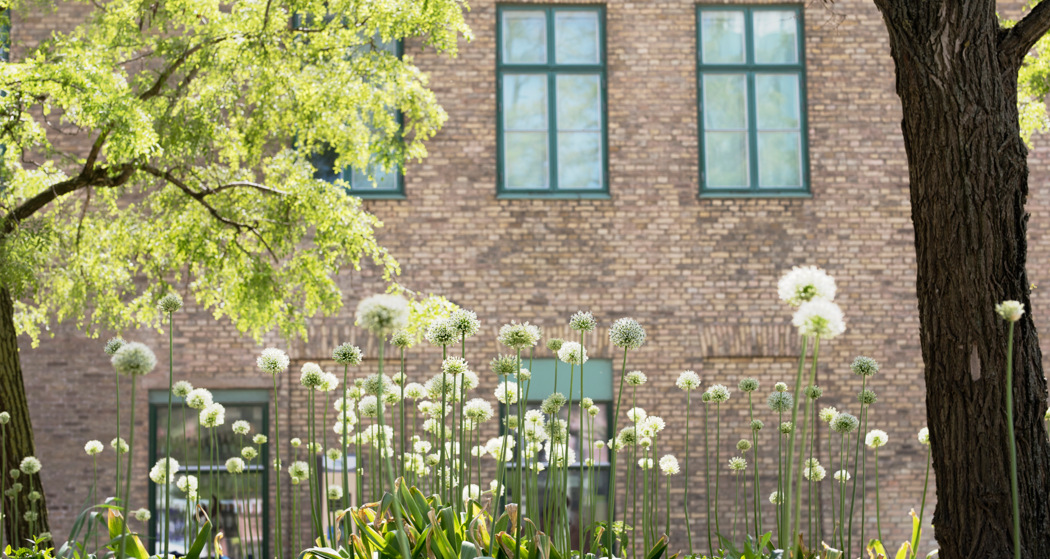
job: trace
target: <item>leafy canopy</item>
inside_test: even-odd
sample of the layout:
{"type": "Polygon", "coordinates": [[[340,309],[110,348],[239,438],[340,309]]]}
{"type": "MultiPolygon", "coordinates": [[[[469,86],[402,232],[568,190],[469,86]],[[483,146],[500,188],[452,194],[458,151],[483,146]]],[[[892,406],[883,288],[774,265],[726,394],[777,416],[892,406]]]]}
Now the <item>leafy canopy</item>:
{"type": "MultiPolygon", "coordinates": [[[[341,269],[371,259],[391,281],[399,264],[375,241],[374,229],[382,224],[339,184],[315,180],[309,156],[332,148],[338,166],[364,168],[371,162],[391,170],[426,155],[425,144],[448,118],[410,56],[399,58],[381,49],[381,42],[409,39],[454,57],[460,35],[471,38],[463,18],[464,0],[240,0],[231,3],[212,0],[117,0],[95,5],[88,20],[70,33],[57,33],[15,62],[0,65],[0,143],[4,146],[0,185],[0,283],[17,299],[16,326],[35,339],[50,320],[70,319],[89,333],[157,322],[154,302],[175,283],[186,283],[198,302],[256,337],[276,327],[285,335],[304,335],[304,318],[341,307],[341,294],[332,277],[341,269]]],[[[35,2],[0,0],[17,15],[42,8],[35,2]]]]}

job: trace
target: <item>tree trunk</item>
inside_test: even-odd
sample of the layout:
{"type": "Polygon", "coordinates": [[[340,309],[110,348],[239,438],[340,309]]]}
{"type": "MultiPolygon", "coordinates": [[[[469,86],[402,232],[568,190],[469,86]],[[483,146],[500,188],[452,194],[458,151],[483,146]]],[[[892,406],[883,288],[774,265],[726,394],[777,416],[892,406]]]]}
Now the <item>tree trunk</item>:
{"type": "Polygon", "coordinates": [[[902,129],[908,158],[912,212],[915,234],[920,337],[925,369],[927,411],[937,483],[937,504],[933,519],[941,558],[1012,558],[1012,516],[1005,400],[1006,323],[994,313],[995,304],[1010,299],[1022,301],[1027,312],[1016,325],[1014,391],[1020,498],[1022,558],[1050,558],[1050,445],[1042,425],[1047,389],[1035,327],[1032,320],[1026,265],[1027,151],[1018,133],[1017,76],[1021,56],[1008,56],[1000,51],[1000,30],[993,1],[875,0],[885,19],[896,69],[897,91],[903,106],[902,129]]]}
{"type": "MultiPolygon", "coordinates": [[[[12,481],[8,474],[13,469],[17,469],[22,459],[27,456],[35,456],[35,446],[21,367],[17,336],[13,320],[14,314],[13,301],[7,288],[0,287],[0,411],[7,411],[11,417],[10,421],[4,428],[3,444],[6,451],[6,461],[2,465],[2,473],[6,478],[5,486],[10,489],[12,481]]],[[[23,543],[28,535],[29,526],[21,517],[25,511],[31,510],[28,498],[30,487],[24,474],[18,481],[25,486],[19,495],[19,518],[15,518],[10,514],[13,501],[5,497],[3,529],[6,533],[5,542],[17,549],[18,545],[12,541],[14,522],[19,521],[19,533],[23,543]]],[[[46,499],[42,498],[36,505],[39,516],[36,526],[38,532],[49,531],[46,499]]],[[[39,474],[32,476],[32,488],[44,494],[39,474]]],[[[42,467],[48,468],[45,462],[42,467]]]]}

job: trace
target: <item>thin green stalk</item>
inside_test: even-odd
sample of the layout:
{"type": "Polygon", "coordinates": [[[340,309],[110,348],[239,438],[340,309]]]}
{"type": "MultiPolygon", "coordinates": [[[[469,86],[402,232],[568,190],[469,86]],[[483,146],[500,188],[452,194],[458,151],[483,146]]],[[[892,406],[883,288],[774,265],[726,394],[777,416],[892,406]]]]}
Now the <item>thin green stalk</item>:
{"type": "MultiPolygon", "coordinates": [[[[349,431],[348,426],[348,416],[351,409],[350,402],[346,397],[346,393],[348,377],[348,364],[344,364],[344,373],[343,377],[341,398],[343,403],[341,439],[342,452],[341,469],[341,476],[344,493],[342,501],[342,505],[344,509],[351,507],[349,485],[348,446],[349,431]]],[[[343,533],[344,537],[348,537],[350,533],[350,515],[347,514],[343,516],[343,533]]],[[[402,428],[404,415],[402,397],[402,428]]],[[[402,362],[404,358],[404,351],[402,348],[402,362]]],[[[355,460],[359,457],[359,453],[355,456],[355,460]]],[[[404,383],[402,380],[402,394],[404,383]]]]}
{"type": "Polygon", "coordinates": [[[275,447],[276,462],[280,467],[276,469],[277,473],[276,478],[276,492],[277,500],[275,509],[277,514],[276,543],[277,547],[276,554],[278,559],[283,559],[284,550],[282,542],[282,534],[284,530],[282,519],[281,478],[281,473],[283,466],[280,456],[281,439],[279,432],[279,402],[276,375],[273,375],[274,405],[275,420],[274,424],[275,430],[274,448],[275,447]]]}
{"type": "MultiPolygon", "coordinates": [[[[165,439],[166,457],[170,465],[171,455],[171,428],[173,377],[173,313],[169,312],[169,383],[165,439]]],[[[170,483],[165,487],[165,507],[163,516],[164,520],[164,558],[169,558],[169,552],[170,506],[170,483]]]]}
{"type": "Polygon", "coordinates": [[[670,534],[670,505],[671,501],[670,496],[671,479],[669,476],[666,481],[665,488],[666,493],[665,496],[665,527],[664,534],[670,534]]]}
{"type": "MultiPolygon", "coordinates": [[[[580,480],[578,494],[578,508],[579,512],[578,531],[578,538],[580,555],[583,556],[585,547],[584,530],[584,482],[583,468],[584,454],[584,430],[583,428],[585,411],[581,408],[578,421],[578,431],[580,439],[580,480]]],[[[582,359],[584,351],[584,333],[581,329],[580,334],[580,353],[581,359],[580,368],[581,404],[585,395],[584,388],[584,369],[583,371],[584,360],[582,359]]],[[[588,455],[591,449],[589,440],[586,440],[588,455]]],[[[572,401],[571,385],[569,398],[570,406],[572,401]]],[[[570,407],[569,416],[571,421],[571,409],[570,407]]]]}
{"type": "MultiPolygon", "coordinates": [[[[91,492],[91,505],[94,506],[97,502],[97,487],[98,479],[97,456],[93,456],[93,482],[91,492]]],[[[95,530],[94,539],[94,544],[96,551],[96,556],[98,553],[98,532],[95,530]]],[[[3,534],[4,530],[0,527],[0,550],[5,549],[3,542],[3,534]]],[[[0,484],[0,501],[3,500],[2,484],[0,484]]],[[[2,506],[0,506],[0,518],[2,518],[2,506]]]]}
{"type": "Polygon", "coordinates": [[[293,518],[296,519],[296,525],[293,534],[293,541],[296,549],[301,549],[301,543],[300,545],[301,537],[300,530],[298,498],[298,490],[293,482],[292,494],[293,500],[293,518]]]}
{"type": "MultiPolygon", "coordinates": [[[[810,427],[809,419],[812,414],[813,402],[812,398],[806,397],[806,404],[805,413],[802,417],[801,443],[802,447],[798,455],[796,479],[788,481],[790,490],[792,481],[797,481],[797,495],[793,502],[794,506],[792,518],[789,525],[793,550],[801,529],[801,507],[804,469],[803,464],[807,449],[807,434],[810,427]]],[[[814,336],[812,359],[809,380],[806,386],[813,386],[815,382],[819,353],[820,335],[814,336]]],[[[793,442],[798,427],[793,416],[792,423],[793,428],[791,436],[793,442]]],[[[797,400],[794,406],[796,411],[800,404],[797,400]]],[[[797,398],[806,394],[796,394],[797,398]]]]}
{"type": "Polygon", "coordinates": [[[880,541],[884,541],[881,529],[881,512],[879,491],[878,470],[878,449],[876,446],[875,451],[875,464],[876,498],[876,506],[877,528],[880,541]]]}
{"type": "MultiPolygon", "coordinates": [[[[405,423],[406,425],[405,406],[405,395],[404,393],[407,376],[405,364],[405,347],[400,347],[400,391],[401,391],[399,403],[400,421],[400,445],[401,457],[400,468],[401,476],[405,477],[404,463],[405,465],[406,444],[405,423]]],[[[344,464],[345,462],[345,447],[344,449],[344,464]]],[[[344,481],[344,488],[346,485],[346,481],[344,481]]]]}
{"type": "Polygon", "coordinates": [[[721,465],[720,458],[720,402],[716,402],[716,415],[715,419],[716,427],[715,450],[715,500],[714,514],[715,530],[715,535],[721,537],[719,522],[719,513],[720,503],[719,496],[720,474],[721,465]]]}
{"type": "MultiPolygon", "coordinates": [[[[860,536],[859,542],[861,547],[861,554],[866,547],[865,531],[866,521],[866,508],[863,504],[866,496],[866,450],[861,452],[861,465],[860,472],[862,492],[861,497],[862,504],[861,509],[860,536]]],[[[867,433],[867,407],[862,406],[862,418],[861,420],[862,426],[858,434],[858,442],[860,442],[863,433],[867,433]]]]}
{"type": "Polygon", "coordinates": [[[710,468],[709,435],[709,427],[707,405],[703,405],[704,415],[704,444],[705,466],[705,481],[706,487],[705,496],[705,500],[707,507],[707,513],[706,518],[709,548],[709,554],[714,557],[715,549],[713,541],[711,525],[712,515],[711,503],[710,468]]]}
{"type": "MultiPolygon", "coordinates": [[[[854,508],[856,501],[857,478],[862,476],[853,475],[852,493],[849,511],[849,520],[847,542],[847,548],[851,553],[852,549],[852,530],[854,514],[854,508]]],[[[863,421],[866,416],[866,407],[862,402],[860,411],[861,425],[855,444],[854,453],[854,464],[860,462],[861,458],[860,450],[861,434],[864,432],[863,421]]],[[[866,382],[867,378],[865,375],[862,379],[862,394],[866,387],[866,382]]],[[[866,493],[866,485],[862,490],[861,500],[863,501],[866,493]]],[[[863,461],[866,465],[866,454],[863,461]]],[[[862,516],[864,513],[864,508],[862,505],[862,516]]],[[[863,475],[863,471],[857,473],[863,475]]],[[[863,532],[863,521],[861,528],[863,532]]],[[[863,536],[861,542],[863,547],[863,536]]]]}
{"type": "MultiPolygon", "coordinates": [[[[181,407],[182,413],[182,425],[184,445],[184,457],[188,461],[190,456],[189,451],[189,446],[188,431],[186,427],[187,423],[187,407],[184,400],[181,407]]],[[[187,494],[186,505],[185,536],[184,545],[187,549],[190,541],[191,511],[190,501],[187,494]]],[[[199,466],[197,472],[199,476],[199,466]]]]}
{"type": "MultiPolygon", "coordinates": [[[[838,483],[833,477],[834,471],[834,463],[833,442],[830,429],[829,427],[828,440],[829,449],[828,462],[828,466],[832,475],[830,486],[831,486],[830,495],[833,522],[838,518],[836,515],[835,487],[838,483]]],[[[835,525],[833,524],[832,528],[832,540],[834,543],[835,533],[835,525]]]]}
{"type": "MultiPolygon", "coordinates": [[[[755,534],[755,540],[757,541],[761,534],[761,516],[759,502],[761,492],[760,490],[758,460],[757,431],[751,428],[751,433],[753,452],[755,462],[753,470],[754,471],[753,494],[753,501],[755,525],[756,529],[755,534]]],[[[749,421],[753,424],[754,418],[754,413],[752,392],[748,392],[749,421]]]]}
{"type": "MultiPolygon", "coordinates": [[[[520,552],[522,536],[522,525],[525,523],[520,520],[524,518],[523,479],[524,472],[523,467],[524,447],[523,440],[524,410],[526,403],[522,398],[523,393],[520,374],[516,374],[516,380],[517,392],[519,396],[517,407],[518,412],[517,437],[517,460],[516,458],[518,473],[516,496],[518,500],[518,514],[519,520],[516,524],[515,551],[515,559],[520,559],[520,552]]],[[[521,351],[519,347],[516,352],[517,371],[521,371],[521,351]]]]}
{"type": "MultiPolygon", "coordinates": [[[[570,364],[570,380],[568,393],[566,431],[565,438],[565,448],[561,467],[562,471],[563,489],[563,494],[569,496],[568,476],[569,464],[568,458],[569,456],[570,438],[569,434],[571,426],[574,379],[575,366],[570,364]]],[[[569,517],[569,512],[566,508],[564,519],[564,529],[566,550],[571,550],[571,541],[569,517]]],[[[583,350],[581,345],[581,363],[583,350]]],[[[581,384],[582,382],[582,372],[581,374],[581,384]]]]}
{"type": "MultiPolygon", "coordinates": [[[[610,495],[609,514],[607,520],[607,540],[609,557],[612,557],[614,551],[613,542],[614,532],[613,527],[615,515],[616,500],[615,495],[617,463],[617,453],[610,447],[610,495]]],[[[611,437],[615,439],[617,432],[617,426],[622,396],[624,378],[626,373],[627,349],[625,348],[616,405],[612,421],[611,437]]]]}
{"type": "Polygon", "coordinates": [[[316,539],[321,533],[317,511],[317,507],[319,503],[315,489],[319,483],[316,458],[315,421],[315,390],[308,387],[308,419],[307,432],[308,444],[306,454],[309,474],[308,483],[311,524],[311,540],[316,539]]]}
{"type": "MultiPolygon", "coordinates": [[[[625,505],[629,502],[636,506],[637,500],[636,473],[635,469],[638,451],[637,442],[632,447],[630,461],[628,465],[627,480],[628,484],[625,488],[625,503],[624,520],[625,532],[628,525],[628,507],[625,505]],[[634,498],[629,498],[629,492],[634,490],[634,498]]],[[[638,529],[635,513],[630,522],[632,533],[630,538],[631,554],[632,559],[636,559],[636,540],[635,533],[638,529]]],[[[624,550],[625,558],[628,553],[624,550]]],[[[637,507],[633,507],[635,512],[637,507]]]]}
{"type": "MultiPolygon", "coordinates": [[[[4,542],[6,533],[1,520],[5,518],[4,513],[4,504],[6,500],[6,483],[7,473],[3,471],[6,466],[6,429],[5,424],[0,424],[0,551],[6,549],[4,542]]],[[[117,461],[119,466],[119,452],[117,461]]]]}
{"type": "Polygon", "coordinates": [[[791,418],[792,431],[788,436],[786,476],[787,484],[782,493],[781,515],[783,524],[785,524],[785,532],[781,537],[781,545],[784,545],[783,535],[789,538],[787,549],[794,550],[794,541],[793,528],[790,524],[790,508],[793,484],[792,469],[794,461],[795,440],[797,429],[797,418],[801,395],[802,379],[807,351],[808,338],[802,335],[800,357],[797,371],[791,418]]]}
{"type": "MultiPolygon", "coordinates": [[[[322,503],[327,503],[328,516],[325,521],[329,523],[327,527],[322,524],[322,542],[326,540],[330,542],[329,546],[335,546],[329,534],[329,528],[333,527],[332,516],[332,503],[328,503],[327,492],[328,487],[327,464],[327,458],[323,453],[321,462],[324,474],[319,477],[320,487],[320,500],[317,508],[322,509],[322,503]]],[[[323,452],[327,452],[328,447],[327,438],[328,429],[327,414],[330,392],[325,392],[325,401],[322,416],[322,442],[323,452]]]]}
{"type": "MultiPolygon", "coordinates": [[[[845,518],[845,478],[842,482],[832,479],[836,483],[840,483],[839,491],[840,495],[839,520],[839,541],[840,549],[846,549],[845,518]]],[[[848,434],[843,434],[840,438],[840,467],[843,477],[848,476],[847,463],[848,455],[846,451],[848,434]]]]}
{"type": "Polygon", "coordinates": [[[121,482],[122,458],[120,450],[121,430],[121,408],[120,404],[121,400],[120,395],[119,382],[120,374],[115,372],[115,384],[116,424],[116,443],[115,453],[116,463],[115,486],[114,485],[115,500],[119,502],[121,498],[120,496],[121,482]]]}
{"type": "MultiPolygon", "coordinates": [[[[461,508],[466,511],[461,496],[463,487],[467,487],[470,485],[464,484],[465,472],[464,468],[466,464],[463,454],[465,450],[464,445],[464,428],[466,416],[464,407],[466,402],[466,392],[464,379],[459,374],[460,396],[459,408],[460,410],[460,422],[459,439],[458,458],[456,462],[458,465],[458,478],[460,490],[456,495],[457,511],[461,508]]],[[[465,361],[466,347],[465,349],[466,333],[461,334],[461,358],[465,361]]]]}
{"type": "Polygon", "coordinates": [[[931,460],[931,452],[928,446],[927,453],[927,458],[925,478],[920,509],[919,518],[918,516],[919,524],[918,529],[915,533],[912,543],[912,550],[911,557],[914,558],[916,556],[923,525],[924,511],[928,485],[931,460]]]}
{"type": "MultiPolygon", "coordinates": [[[[393,503],[392,507],[395,519],[395,524],[397,528],[397,538],[402,557],[407,558],[412,557],[405,532],[401,509],[400,494],[395,483],[391,461],[389,454],[380,452],[385,456],[387,479],[393,498],[393,503]]],[[[379,409],[379,437],[381,445],[385,445],[385,431],[383,427],[383,384],[380,383],[379,397],[377,398],[379,409]]],[[[377,339],[379,350],[378,374],[382,377],[384,361],[385,339],[377,335],[377,339]]]]}
{"type": "Polygon", "coordinates": [[[782,549],[784,544],[784,529],[782,504],[784,500],[783,497],[784,490],[783,479],[784,470],[783,465],[784,452],[783,451],[785,435],[779,430],[780,426],[783,422],[783,412],[779,412],[777,428],[778,430],[778,464],[777,491],[781,501],[775,505],[777,528],[777,540],[782,549]]]}
{"type": "MultiPolygon", "coordinates": [[[[445,442],[446,440],[446,420],[445,411],[447,403],[447,392],[446,388],[447,379],[444,371],[444,367],[441,368],[442,382],[442,389],[439,444],[439,462],[437,470],[439,494],[443,502],[448,503],[449,501],[448,481],[445,475],[447,462],[445,454],[446,450],[445,442]]],[[[447,345],[442,345],[442,365],[447,358],[447,345]]]]}
{"type": "Polygon", "coordinates": [[[1007,431],[1009,452],[1013,523],[1013,542],[1015,559],[1020,559],[1020,515],[1017,458],[1016,441],[1014,429],[1013,392],[1013,352],[1014,322],[1010,321],[1008,329],[1007,358],[1006,389],[1007,431]]]}
{"type": "MultiPolygon", "coordinates": [[[[639,438],[638,440],[637,429],[638,422],[637,415],[633,421],[634,441],[634,451],[632,455],[632,463],[630,464],[631,480],[630,486],[633,492],[632,507],[632,528],[637,532],[639,528],[637,522],[637,506],[638,502],[637,495],[637,472],[634,467],[637,465],[639,438]]],[[[637,410],[637,386],[632,384],[632,408],[637,410]]],[[[637,537],[631,537],[631,544],[632,558],[636,558],[636,549],[637,537]]]]}
{"type": "Polygon", "coordinates": [[[691,526],[690,522],[691,512],[689,501],[690,473],[690,452],[692,446],[690,432],[691,404],[691,394],[692,390],[686,390],[687,397],[686,422],[685,458],[684,481],[684,489],[683,508],[685,517],[686,531],[689,549],[689,555],[694,555],[691,526]]]}
{"type": "MultiPolygon", "coordinates": [[[[137,383],[137,377],[132,374],[131,379],[132,386],[131,391],[131,398],[130,425],[128,443],[128,463],[124,489],[124,498],[123,517],[121,539],[118,545],[117,559],[123,559],[126,551],[125,543],[128,533],[128,525],[130,502],[130,492],[133,450],[135,417],[135,403],[137,383]]],[[[16,510],[16,520],[17,518],[17,508],[16,510]]]]}

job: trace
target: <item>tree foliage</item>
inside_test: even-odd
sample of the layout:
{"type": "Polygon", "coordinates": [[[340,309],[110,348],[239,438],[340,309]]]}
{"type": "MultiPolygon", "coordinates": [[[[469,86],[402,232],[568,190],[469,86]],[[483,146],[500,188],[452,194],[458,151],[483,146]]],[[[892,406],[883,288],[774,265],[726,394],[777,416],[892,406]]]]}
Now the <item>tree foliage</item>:
{"type": "MultiPolygon", "coordinates": [[[[0,142],[4,145],[0,206],[0,283],[18,300],[15,319],[18,330],[35,338],[51,321],[69,319],[89,333],[155,322],[154,301],[175,283],[184,283],[202,305],[255,337],[276,327],[285,335],[303,334],[305,317],[338,309],[342,298],[333,277],[341,269],[371,258],[389,279],[399,272],[397,262],[377,243],[372,230],[381,225],[340,182],[333,184],[315,179],[309,156],[331,148],[338,166],[399,168],[426,155],[425,144],[448,118],[410,56],[398,57],[381,48],[381,42],[409,40],[454,56],[460,36],[471,37],[462,15],[463,0],[240,0],[231,3],[212,0],[116,0],[95,5],[87,22],[68,33],[57,33],[13,62],[0,65],[0,142]]],[[[42,9],[37,3],[0,1],[16,13],[42,9]]]]}

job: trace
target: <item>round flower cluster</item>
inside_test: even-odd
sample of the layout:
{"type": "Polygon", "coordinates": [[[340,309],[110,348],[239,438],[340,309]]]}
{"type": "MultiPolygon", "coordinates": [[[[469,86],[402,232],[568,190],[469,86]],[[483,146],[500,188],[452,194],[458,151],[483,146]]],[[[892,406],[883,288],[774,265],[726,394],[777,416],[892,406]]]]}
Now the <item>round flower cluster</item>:
{"type": "Polygon", "coordinates": [[[659,463],[659,467],[664,475],[676,475],[680,473],[679,462],[675,456],[669,454],[660,458],[659,463]]]}
{"type": "Polygon", "coordinates": [[[458,375],[463,373],[469,369],[467,362],[460,357],[453,356],[443,360],[441,367],[443,372],[447,375],[458,375]]]}
{"type": "Polygon", "coordinates": [[[998,315],[1003,319],[1009,322],[1018,322],[1025,312],[1023,304],[1015,300],[1008,300],[996,305],[995,310],[998,315]]]}
{"type": "Polygon", "coordinates": [[[783,503],[782,495],[780,491],[775,491],[770,494],[769,498],[769,502],[775,505],[779,505],[783,503]]]}
{"type": "Polygon", "coordinates": [[[859,420],[851,414],[842,411],[841,413],[837,414],[831,425],[832,430],[842,435],[852,433],[859,425],[859,420]]]}
{"type": "Polygon", "coordinates": [[[701,383],[700,377],[692,370],[686,370],[681,373],[676,381],[676,385],[681,389],[685,391],[690,391],[698,388],[701,383]]]}
{"type": "Polygon", "coordinates": [[[918,440],[921,444],[925,445],[929,445],[930,443],[929,429],[926,427],[924,427],[919,430],[918,435],[918,440]]]}
{"type": "Polygon", "coordinates": [[[633,386],[640,386],[644,384],[647,380],[647,376],[641,371],[636,371],[627,372],[625,379],[628,385],[633,386]]]}
{"type": "Polygon", "coordinates": [[[343,499],[343,488],[339,485],[330,485],[327,489],[327,497],[329,500],[336,501],[343,499]]]}
{"type": "Polygon", "coordinates": [[[845,470],[838,470],[833,474],[833,478],[837,481],[843,484],[851,479],[850,473],[845,470]]]}
{"type": "Polygon", "coordinates": [[[199,422],[203,427],[213,428],[223,424],[225,420],[225,407],[217,403],[212,403],[200,411],[199,422]]]}
{"type": "Polygon", "coordinates": [[[747,466],[747,461],[743,457],[737,456],[729,459],[728,464],[729,469],[733,471],[739,472],[745,470],[747,466]]]}
{"type": "Polygon", "coordinates": [[[748,393],[756,391],[759,387],[759,382],[756,378],[747,377],[740,380],[738,385],[738,389],[743,392],[748,393]]]}
{"type": "Polygon", "coordinates": [[[528,347],[536,346],[541,336],[540,328],[525,322],[523,323],[512,323],[503,325],[500,329],[498,336],[498,341],[505,346],[519,350],[528,347]]]}
{"type": "Polygon", "coordinates": [[[291,476],[293,484],[297,485],[302,481],[309,479],[309,468],[307,463],[303,461],[293,461],[288,468],[289,475],[291,476]]]}
{"type": "Polygon", "coordinates": [[[226,470],[230,473],[235,474],[239,474],[244,472],[245,468],[245,463],[241,458],[237,457],[230,457],[225,463],[226,470]]]}
{"type": "Polygon", "coordinates": [[[91,440],[86,443],[84,448],[87,455],[94,456],[100,454],[104,449],[103,445],[100,441],[96,440],[91,440]]]}
{"type": "Polygon", "coordinates": [[[359,365],[362,360],[362,352],[360,348],[349,343],[343,343],[335,348],[332,355],[335,362],[341,365],[347,366],[352,365],[359,365]]]}
{"type": "Polygon", "coordinates": [[[104,351],[106,354],[111,356],[115,354],[121,347],[127,343],[125,340],[120,337],[114,337],[107,341],[104,347],[104,351]]]}
{"type": "Polygon", "coordinates": [[[176,486],[179,490],[185,492],[192,499],[196,498],[198,486],[198,480],[196,476],[190,475],[184,475],[178,479],[176,486]]]}
{"type": "Polygon", "coordinates": [[[111,441],[110,446],[115,450],[117,454],[123,454],[128,452],[129,447],[126,441],[121,437],[119,438],[115,438],[111,441]]]}
{"type": "Polygon", "coordinates": [[[290,360],[286,353],[279,349],[271,347],[263,350],[257,360],[257,365],[261,371],[268,373],[272,375],[276,375],[287,370],[290,360]]]}
{"type": "Polygon", "coordinates": [[[824,422],[829,424],[833,422],[838,413],[837,409],[834,407],[826,407],[821,409],[819,413],[819,419],[824,422]]]}
{"type": "Polygon", "coordinates": [[[803,336],[815,336],[827,339],[831,339],[845,332],[844,314],[837,304],[829,300],[818,298],[802,303],[794,314],[792,322],[803,336]]]}
{"type": "Polygon", "coordinates": [[[793,422],[787,421],[781,423],[779,429],[782,434],[790,434],[794,431],[794,427],[793,422]]]}
{"type": "Polygon", "coordinates": [[[499,402],[503,404],[514,404],[518,402],[520,395],[517,383],[511,382],[501,382],[494,391],[494,395],[499,402]]]}
{"type": "Polygon", "coordinates": [[[826,476],[826,471],[824,467],[820,465],[816,459],[812,459],[812,463],[807,464],[804,470],[804,476],[808,481],[815,482],[822,481],[826,476]]]}
{"type": "Polygon", "coordinates": [[[777,392],[785,392],[789,389],[788,388],[787,384],[783,382],[777,382],[774,386],[774,390],[777,392]]]}
{"type": "Polygon", "coordinates": [[[866,405],[871,405],[877,402],[877,396],[875,392],[869,389],[866,389],[859,393],[858,399],[860,403],[866,405]]]}
{"type": "Polygon", "coordinates": [[[563,362],[573,365],[581,365],[589,359],[585,348],[576,342],[564,342],[558,351],[558,358],[563,362]]]}
{"type": "Polygon", "coordinates": [[[403,350],[411,347],[414,341],[411,335],[405,330],[399,330],[391,336],[391,343],[396,347],[403,350]]]}
{"type": "Polygon", "coordinates": [[[450,314],[447,320],[450,326],[461,338],[474,336],[480,330],[480,323],[475,312],[464,309],[457,309],[450,314]]]}
{"type": "Polygon", "coordinates": [[[123,345],[112,355],[111,362],[116,372],[120,374],[135,376],[139,376],[147,374],[153,370],[156,365],[156,358],[152,350],[144,344],[137,342],[131,342],[123,345]]]}
{"type": "Polygon", "coordinates": [[[804,392],[806,396],[813,400],[819,399],[823,394],[823,389],[819,386],[813,385],[806,388],[804,392]]]}
{"type": "Polygon", "coordinates": [[[250,423],[244,420],[238,420],[233,423],[232,428],[233,432],[238,435],[246,435],[250,432],[251,428],[250,423]]]}
{"type": "Polygon", "coordinates": [[[459,341],[458,333],[447,318],[438,318],[430,322],[424,335],[425,339],[434,346],[442,347],[452,345],[459,341]]]}
{"type": "Polygon", "coordinates": [[[866,434],[865,443],[869,448],[877,449],[885,445],[888,439],[888,435],[884,430],[875,429],[866,434]]]}
{"type": "Polygon", "coordinates": [[[783,275],[778,282],[778,294],[781,300],[796,307],[803,303],[817,298],[829,300],[833,300],[836,294],[836,285],[834,279],[824,271],[814,266],[796,266],[790,271],[783,275]]]}
{"type": "Polygon", "coordinates": [[[308,362],[303,365],[301,369],[301,374],[300,381],[301,385],[307,388],[319,388],[324,382],[324,373],[317,363],[308,362]]]}
{"type": "Polygon", "coordinates": [[[710,401],[717,404],[723,403],[729,400],[730,396],[730,391],[725,385],[717,384],[710,387],[706,392],[710,394],[710,401]]]}
{"type": "Polygon", "coordinates": [[[164,313],[171,314],[181,309],[183,305],[183,300],[176,292],[170,292],[159,299],[157,306],[159,310],[164,313]]]}
{"type": "Polygon", "coordinates": [[[404,297],[397,295],[377,294],[362,300],[358,305],[356,311],[356,324],[376,335],[387,335],[404,328],[408,325],[409,317],[409,303],[404,297]]]}
{"type": "Polygon", "coordinates": [[[872,376],[878,372],[880,367],[879,363],[875,360],[869,357],[863,356],[857,356],[852,362],[850,366],[851,371],[856,375],[866,377],[872,376]]]}
{"type": "Polygon", "coordinates": [[[173,458],[161,458],[151,469],[149,473],[150,480],[157,484],[169,484],[175,481],[175,476],[179,469],[179,462],[173,458]]]}
{"type": "Polygon", "coordinates": [[[547,349],[551,351],[556,354],[558,353],[564,343],[564,340],[559,338],[551,338],[547,340],[546,345],[547,349]]]}
{"type": "Polygon", "coordinates": [[[520,371],[516,357],[513,355],[503,355],[501,354],[491,360],[490,365],[491,370],[498,375],[507,376],[514,375],[520,371]]]}
{"type": "Polygon", "coordinates": [[[747,439],[741,439],[737,442],[736,447],[740,452],[748,452],[752,447],[752,443],[747,439]]]}
{"type": "Polygon", "coordinates": [[[779,413],[783,413],[792,409],[794,401],[793,396],[787,392],[775,392],[770,393],[767,399],[767,404],[772,411],[779,413]]]}
{"type": "Polygon", "coordinates": [[[149,510],[144,508],[140,508],[132,512],[135,519],[141,522],[146,522],[150,520],[151,514],[149,510]]]}
{"type": "Polygon", "coordinates": [[[263,434],[257,434],[253,436],[252,442],[257,445],[267,444],[269,438],[263,434]]]}
{"type": "Polygon", "coordinates": [[[213,403],[213,397],[210,391],[204,388],[197,388],[191,390],[186,397],[186,402],[187,406],[193,409],[202,410],[213,403]]]}
{"type": "Polygon", "coordinates": [[[494,416],[494,411],[491,404],[486,400],[482,398],[475,398],[466,402],[463,407],[463,412],[466,417],[475,423],[479,424],[490,420],[494,416]]]}
{"type": "Polygon", "coordinates": [[[643,327],[634,319],[625,317],[614,322],[609,331],[609,338],[611,343],[616,347],[623,349],[638,349],[644,344],[646,337],[646,333],[643,327]]]}
{"type": "Polygon", "coordinates": [[[21,462],[19,466],[19,470],[26,475],[33,475],[38,473],[42,467],[40,460],[33,456],[26,456],[21,462]]]}
{"type": "Polygon", "coordinates": [[[241,449],[241,454],[242,458],[249,461],[253,460],[258,457],[258,453],[257,449],[251,446],[246,446],[241,449]]]}
{"type": "Polygon", "coordinates": [[[572,330],[579,332],[588,332],[592,331],[596,328],[597,323],[591,312],[579,311],[572,315],[569,322],[569,325],[572,330]]]}
{"type": "Polygon", "coordinates": [[[554,392],[542,401],[540,410],[543,414],[550,415],[554,415],[558,413],[567,400],[563,394],[559,392],[554,392]]]}
{"type": "Polygon", "coordinates": [[[761,420],[755,419],[750,422],[750,427],[752,431],[756,432],[761,430],[765,426],[761,420]]]}
{"type": "Polygon", "coordinates": [[[172,392],[173,396],[181,398],[186,398],[193,389],[192,384],[185,380],[181,380],[175,382],[172,387],[172,392]]]}

